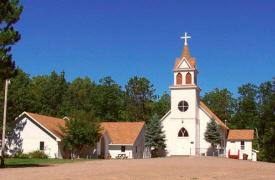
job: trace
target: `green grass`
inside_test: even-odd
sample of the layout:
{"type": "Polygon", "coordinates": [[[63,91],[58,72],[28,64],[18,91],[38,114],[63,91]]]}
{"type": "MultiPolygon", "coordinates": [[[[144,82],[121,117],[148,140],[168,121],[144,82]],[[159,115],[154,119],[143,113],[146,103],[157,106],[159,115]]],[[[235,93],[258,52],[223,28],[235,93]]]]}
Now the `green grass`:
{"type": "MultiPolygon", "coordinates": [[[[56,164],[73,163],[88,161],[91,161],[96,159],[72,159],[74,160],[68,159],[41,159],[29,158],[25,159],[17,158],[5,158],[5,165],[4,167],[29,167],[42,166],[48,166],[56,164]]],[[[4,166],[0,166],[2,168],[4,166]]]]}

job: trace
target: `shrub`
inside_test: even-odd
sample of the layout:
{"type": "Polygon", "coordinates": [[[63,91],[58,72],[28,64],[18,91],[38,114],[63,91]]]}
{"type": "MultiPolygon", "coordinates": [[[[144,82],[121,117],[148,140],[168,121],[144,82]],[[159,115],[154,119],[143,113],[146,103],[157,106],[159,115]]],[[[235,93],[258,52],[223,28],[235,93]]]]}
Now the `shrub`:
{"type": "Polygon", "coordinates": [[[18,151],[13,155],[15,159],[16,158],[29,158],[30,157],[30,153],[23,153],[22,151],[18,151]]]}
{"type": "Polygon", "coordinates": [[[71,159],[71,154],[69,153],[66,153],[62,154],[63,159],[71,159]]]}
{"type": "Polygon", "coordinates": [[[30,153],[33,159],[34,158],[47,159],[48,157],[43,151],[37,150],[35,151],[34,151],[30,153]]]}

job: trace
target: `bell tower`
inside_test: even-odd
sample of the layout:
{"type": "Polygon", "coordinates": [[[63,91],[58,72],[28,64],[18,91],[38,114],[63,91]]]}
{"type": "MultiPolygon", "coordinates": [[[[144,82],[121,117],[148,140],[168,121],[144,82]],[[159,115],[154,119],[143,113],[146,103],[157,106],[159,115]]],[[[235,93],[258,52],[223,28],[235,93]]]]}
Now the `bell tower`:
{"type": "MultiPolygon", "coordinates": [[[[171,120],[176,121],[188,132],[189,136],[188,135],[189,143],[189,148],[199,148],[199,138],[200,124],[199,115],[200,93],[201,89],[197,85],[197,77],[198,73],[196,66],[196,59],[190,57],[190,55],[187,43],[187,39],[191,38],[191,36],[187,36],[187,34],[185,31],[185,36],[180,38],[185,39],[183,50],[180,58],[176,58],[175,63],[173,70],[174,76],[174,84],[168,88],[172,89],[171,90],[171,120]]],[[[187,147],[187,145],[184,146],[187,147]]]]}

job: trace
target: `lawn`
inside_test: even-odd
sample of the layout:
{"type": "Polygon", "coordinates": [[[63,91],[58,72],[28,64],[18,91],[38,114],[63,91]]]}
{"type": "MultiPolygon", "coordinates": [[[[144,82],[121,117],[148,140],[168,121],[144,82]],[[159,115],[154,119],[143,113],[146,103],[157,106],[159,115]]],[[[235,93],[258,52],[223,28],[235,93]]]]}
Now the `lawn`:
{"type": "MultiPolygon", "coordinates": [[[[44,166],[56,164],[73,163],[87,161],[91,161],[96,159],[94,159],[58,159],[45,159],[27,158],[22,159],[20,158],[5,158],[5,167],[12,167],[37,166],[44,166]]],[[[0,167],[4,167],[2,166],[0,166],[0,167]]]]}

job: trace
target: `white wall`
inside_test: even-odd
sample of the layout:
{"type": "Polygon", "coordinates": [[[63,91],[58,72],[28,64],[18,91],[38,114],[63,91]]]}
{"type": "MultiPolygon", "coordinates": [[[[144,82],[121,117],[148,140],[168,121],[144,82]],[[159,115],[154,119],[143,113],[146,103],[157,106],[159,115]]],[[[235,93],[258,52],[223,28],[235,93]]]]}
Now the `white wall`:
{"type": "Polygon", "coordinates": [[[121,150],[121,146],[124,146],[124,145],[120,145],[112,144],[110,145],[109,146],[109,152],[112,157],[110,158],[117,158],[115,157],[119,155],[117,154],[125,154],[125,155],[129,157],[127,158],[133,158],[133,156],[132,152],[134,147],[131,145],[125,145],[125,150],[125,152],[122,152],[121,150]]]}
{"type": "Polygon", "coordinates": [[[30,120],[26,117],[23,118],[13,125],[14,129],[13,133],[8,135],[8,138],[11,143],[11,144],[6,151],[9,155],[10,155],[16,151],[20,150],[24,153],[28,153],[32,151],[39,150],[40,150],[40,142],[44,142],[44,152],[50,157],[48,158],[53,158],[58,157],[59,154],[58,143],[56,140],[43,130],[36,125],[30,120]]]}
{"type": "Polygon", "coordinates": [[[165,131],[166,137],[166,142],[167,146],[166,150],[167,152],[167,156],[174,155],[190,155],[190,148],[195,148],[195,120],[193,119],[172,118],[171,119],[171,114],[166,117],[166,119],[162,121],[163,125],[163,130],[165,131]],[[178,133],[183,127],[188,131],[189,137],[178,137],[178,133]],[[194,142],[193,143],[193,144],[190,143],[194,142]]]}
{"type": "Polygon", "coordinates": [[[252,160],[252,140],[243,140],[244,142],[245,144],[245,149],[243,150],[241,150],[241,142],[242,140],[231,140],[227,140],[226,153],[226,157],[228,157],[228,152],[230,149],[230,154],[233,155],[237,155],[238,153],[238,149],[240,153],[239,159],[243,159],[243,154],[247,154],[248,155],[248,159],[252,160]]]}

